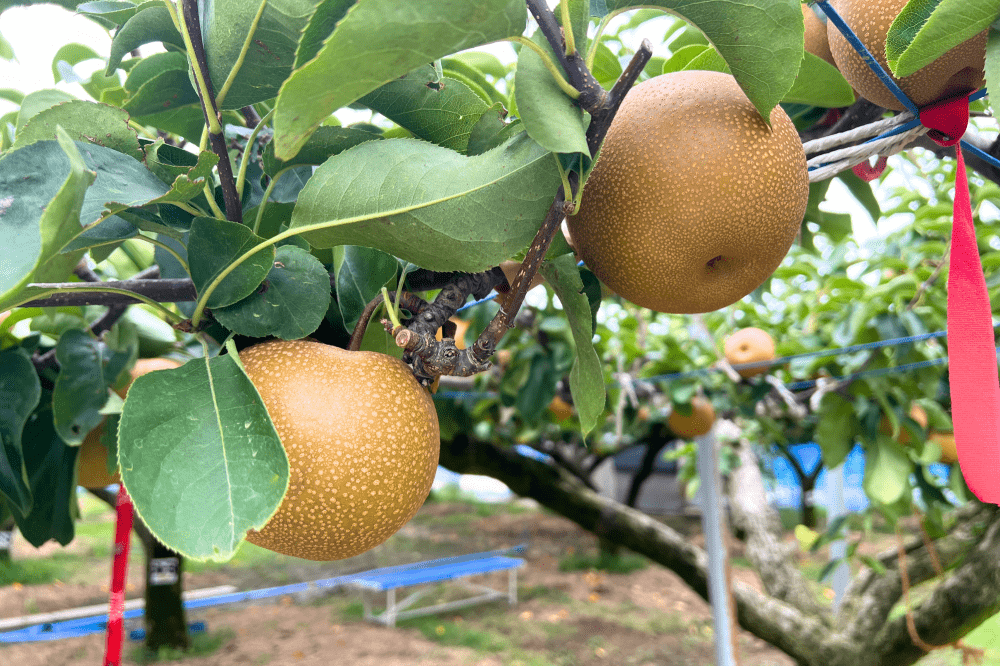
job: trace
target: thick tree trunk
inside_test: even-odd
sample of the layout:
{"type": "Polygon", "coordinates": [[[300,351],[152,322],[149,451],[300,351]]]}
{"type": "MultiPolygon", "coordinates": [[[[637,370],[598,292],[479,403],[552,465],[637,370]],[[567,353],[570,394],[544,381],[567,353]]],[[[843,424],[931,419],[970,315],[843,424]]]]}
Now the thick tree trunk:
{"type": "Polygon", "coordinates": [[[148,650],[155,653],[163,646],[186,651],[190,644],[187,629],[186,617],[182,600],[182,575],[183,557],[154,539],[151,548],[146,551],[146,582],[145,595],[146,607],[145,620],[146,636],[145,645],[148,650]]]}
{"type": "MultiPolygon", "coordinates": [[[[802,592],[809,587],[798,571],[789,567],[776,527],[765,511],[766,501],[756,497],[744,511],[743,524],[754,535],[748,542],[751,558],[757,564],[768,593],[762,594],[739,581],[732,587],[740,626],[787,653],[802,666],[908,666],[924,655],[910,640],[903,617],[889,622],[888,615],[902,595],[897,559],[888,554],[879,557],[887,571],[881,575],[865,568],[851,585],[837,616],[802,592]]],[[[566,471],[549,464],[525,458],[510,449],[460,435],[442,445],[440,464],[456,472],[489,475],[505,483],[517,494],[531,498],[594,533],[644,555],[678,574],[692,589],[707,600],[707,555],[675,531],[642,513],[595,493],[566,471]]],[[[929,643],[943,644],[958,639],[1000,609],[1000,507],[973,504],[960,510],[958,527],[934,543],[948,577],[912,612],[921,637],[929,643]]],[[[919,538],[907,543],[907,567],[912,585],[935,578],[930,556],[919,538]]]]}
{"type": "Polygon", "coordinates": [[[185,651],[190,644],[187,628],[187,622],[182,597],[182,577],[183,557],[160,543],[140,520],[136,519],[134,529],[143,544],[146,562],[145,607],[144,621],[146,633],[145,648],[154,654],[163,646],[185,651]]]}
{"type": "Polygon", "coordinates": [[[15,526],[14,520],[12,518],[0,524],[0,562],[10,562],[15,526]]]}

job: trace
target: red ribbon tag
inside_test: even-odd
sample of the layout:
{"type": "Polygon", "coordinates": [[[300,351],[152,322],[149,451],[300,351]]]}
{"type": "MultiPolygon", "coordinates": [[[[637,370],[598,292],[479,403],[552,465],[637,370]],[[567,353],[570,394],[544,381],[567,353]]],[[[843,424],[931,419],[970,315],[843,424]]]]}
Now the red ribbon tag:
{"type": "Polygon", "coordinates": [[[921,110],[920,121],[932,130],[927,135],[942,146],[956,145],[956,173],[953,229],[950,256],[947,313],[950,386],[955,439],[960,469],[970,490],[983,502],[1000,504],[1000,385],[991,309],[975,235],[966,170],[959,142],[966,130],[969,118],[969,99],[963,96],[921,110]]]}
{"type": "Polygon", "coordinates": [[[124,486],[119,486],[116,506],[116,530],[110,591],[110,605],[108,618],[104,666],[120,666],[122,653],[124,597],[130,544],[130,537],[133,521],[133,506],[124,486]]]}
{"type": "Polygon", "coordinates": [[[880,177],[884,171],[887,165],[887,156],[879,156],[873,166],[867,161],[858,164],[852,168],[855,175],[866,182],[870,182],[880,177]]]}

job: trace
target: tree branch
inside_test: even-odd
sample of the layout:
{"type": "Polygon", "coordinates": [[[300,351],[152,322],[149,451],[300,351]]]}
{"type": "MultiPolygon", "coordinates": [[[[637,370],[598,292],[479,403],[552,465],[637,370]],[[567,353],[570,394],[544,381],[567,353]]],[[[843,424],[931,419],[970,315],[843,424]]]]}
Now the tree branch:
{"type": "MultiPolygon", "coordinates": [[[[108,305],[137,303],[141,301],[122,294],[84,291],[94,283],[33,283],[32,286],[47,289],[61,289],[63,293],[27,302],[21,307],[49,307],[91,305],[108,305]]],[[[131,279],[101,282],[102,286],[126,290],[152,299],[161,303],[194,301],[198,298],[193,282],[189,279],[159,279],[153,280],[131,279]]]]}
{"type": "Polygon", "coordinates": [[[802,572],[794,566],[792,558],[796,545],[783,543],[781,532],[781,522],[777,512],[768,502],[756,455],[752,451],[749,441],[741,438],[736,447],[741,465],[730,473],[729,486],[730,505],[734,526],[746,531],[746,553],[758,571],[765,589],[770,595],[799,609],[803,612],[830,621],[829,609],[821,607],[802,572]]]}
{"type": "Polygon", "coordinates": [[[198,90],[208,131],[208,138],[213,151],[219,157],[218,168],[220,184],[223,194],[226,216],[229,221],[242,223],[242,204],[238,193],[224,136],[221,130],[222,124],[221,115],[215,107],[215,94],[207,62],[198,12],[198,0],[181,0],[181,10],[184,16],[184,24],[189,33],[191,43],[196,57],[190,65],[198,69],[205,82],[207,90],[198,90]],[[220,127],[220,132],[211,131],[211,127],[220,127]]]}
{"type": "MultiPolygon", "coordinates": [[[[449,442],[442,442],[440,464],[458,473],[485,474],[502,481],[519,495],[532,498],[595,534],[599,534],[672,570],[703,598],[708,600],[707,555],[674,530],[644,514],[586,488],[581,481],[559,467],[522,457],[514,451],[461,434],[449,442]]],[[[761,594],[747,585],[737,582],[733,589],[740,625],[803,663],[823,663],[818,660],[828,636],[829,626],[789,604],[761,594]]]]}
{"type": "MultiPolygon", "coordinates": [[[[929,597],[913,611],[913,618],[919,637],[930,644],[944,645],[956,641],[984,620],[1000,611],[1000,569],[997,565],[997,555],[1000,551],[1000,508],[992,506],[987,509],[988,520],[986,532],[965,555],[964,560],[952,574],[934,588],[929,597]]],[[[878,649],[879,664],[885,666],[908,666],[925,656],[925,652],[911,641],[904,616],[883,624],[871,643],[878,649]]]]}

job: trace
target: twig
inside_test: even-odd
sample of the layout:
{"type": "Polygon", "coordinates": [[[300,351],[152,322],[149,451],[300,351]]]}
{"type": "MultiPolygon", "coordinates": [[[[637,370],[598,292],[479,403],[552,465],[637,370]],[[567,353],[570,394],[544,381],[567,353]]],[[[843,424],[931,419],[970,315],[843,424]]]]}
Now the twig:
{"type": "Polygon", "coordinates": [[[919,301],[922,296],[932,284],[936,281],[942,270],[944,265],[948,260],[950,254],[951,238],[948,242],[941,258],[931,275],[920,285],[913,297],[906,307],[906,311],[911,311],[919,301]]]}
{"type": "MultiPolygon", "coordinates": [[[[595,155],[601,145],[622,101],[641,73],[652,54],[650,42],[645,39],[610,92],[604,91],[596,81],[579,54],[566,55],[564,42],[557,21],[551,11],[540,0],[527,0],[528,7],[566,72],[570,82],[582,94],[576,102],[592,116],[586,135],[591,156],[595,155]]],[[[507,330],[513,326],[513,319],[520,308],[530,285],[565,215],[573,212],[573,203],[567,204],[567,198],[572,200],[579,185],[579,173],[574,171],[569,174],[569,182],[574,191],[567,193],[561,185],[549,210],[527,252],[520,269],[510,285],[510,293],[498,313],[471,347],[472,359],[477,364],[485,363],[507,330]]]]}
{"type": "MultiPolygon", "coordinates": [[[[347,350],[352,351],[358,351],[374,311],[385,301],[380,293],[368,303],[362,313],[352,333],[347,350]]],[[[430,305],[418,296],[408,292],[402,292],[400,299],[400,307],[417,315],[430,305]]]]}
{"type": "MultiPolygon", "coordinates": [[[[141,302],[139,299],[116,293],[89,292],[85,291],[92,283],[69,282],[71,283],[32,283],[32,287],[44,289],[61,289],[62,293],[24,303],[22,307],[54,307],[67,306],[128,304],[141,302]]],[[[134,278],[129,280],[109,281],[100,283],[104,286],[124,290],[153,299],[162,303],[195,301],[197,296],[193,282],[189,279],[164,279],[148,280],[134,278]]]]}
{"type": "Polygon", "coordinates": [[[190,44],[195,56],[192,63],[204,84],[205,89],[198,89],[212,150],[220,158],[217,166],[224,200],[226,217],[230,221],[242,223],[242,205],[236,186],[222,128],[221,114],[215,107],[215,95],[208,67],[199,20],[197,0],[181,0],[183,16],[183,24],[190,38],[190,44]]]}

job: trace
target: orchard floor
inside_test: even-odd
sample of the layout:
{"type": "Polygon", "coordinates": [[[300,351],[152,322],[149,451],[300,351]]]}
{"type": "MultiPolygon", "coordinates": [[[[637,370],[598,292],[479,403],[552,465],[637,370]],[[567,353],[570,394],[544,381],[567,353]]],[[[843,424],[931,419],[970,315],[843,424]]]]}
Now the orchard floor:
{"type": "MultiPolygon", "coordinates": [[[[352,560],[329,563],[306,562],[246,546],[226,565],[192,564],[183,579],[186,590],[229,584],[245,590],[320,578],[392,564],[525,544],[527,565],[518,575],[519,600],[515,608],[499,602],[403,621],[394,629],[363,622],[359,596],[344,591],[310,599],[279,597],[268,603],[220,607],[189,612],[188,621],[205,621],[208,631],[202,638],[213,644],[205,653],[169,663],[212,666],[345,664],[353,666],[466,665],[483,666],[640,665],[706,665],[715,663],[710,608],[673,573],[630,554],[624,559],[643,567],[627,573],[603,573],[593,569],[561,570],[559,564],[596,556],[595,538],[561,517],[532,508],[430,501],[412,522],[383,546],[352,560]]],[[[56,579],[36,584],[0,584],[0,618],[105,602],[112,515],[100,505],[86,510],[77,539],[67,548],[48,546],[37,550],[21,541],[15,543],[13,573],[44,578],[32,564],[55,559],[61,563],[56,579]]],[[[33,666],[101,664],[104,634],[32,644],[0,645],[0,663],[33,666]]],[[[793,663],[786,655],[743,631],[739,635],[740,661],[745,666],[785,666],[793,663]]],[[[131,597],[141,596],[142,548],[135,542],[130,573],[131,597]]],[[[749,584],[760,586],[754,573],[737,565],[733,574],[749,584]]],[[[127,643],[125,663],[138,663],[140,643],[127,643]]],[[[453,588],[439,587],[439,598],[447,599],[453,588]]],[[[491,582],[505,590],[505,574],[491,582]]],[[[697,541],[697,522],[686,525],[697,541]]]]}

